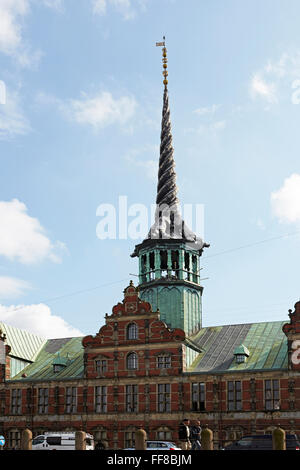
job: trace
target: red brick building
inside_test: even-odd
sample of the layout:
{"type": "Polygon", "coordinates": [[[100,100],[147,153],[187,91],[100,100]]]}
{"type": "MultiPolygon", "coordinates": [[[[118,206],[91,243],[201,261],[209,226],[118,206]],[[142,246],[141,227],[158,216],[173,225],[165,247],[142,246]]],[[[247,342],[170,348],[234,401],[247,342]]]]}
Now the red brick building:
{"type": "MultiPolygon", "coordinates": [[[[178,208],[175,167],[173,153],[167,82],[165,75],[160,156],[158,178],[156,219],[146,239],[135,247],[133,256],[139,258],[139,284],[137,289],[131,284],[124,290],[124,300],[115,306],[96,335],[82,338],[45,339],[2,323],[0,339],[0,433],[6,437],[8,449],[19,445],[21,430],[30,428],[35,436],[47,431],[61,431],[84,430],[93,434],[96,441],[103,441],[109,449],[122,449],[133,445],[135,431],[141,426],[147,431],[149,438],[178,441],[178,424],[183,418],[198,419],[213,430],[216,448],[248,433],[263,433],[279,423],[286,431],[300,433],[300,302],[296,303],[294,312],[289,312],[290,322],[272,322],[202,327],[202,310],[201,303],[203,288],[200,283],[200,259],[203,249],[210,247],[190,230],[181,218],[178,208]],[[166,215],[163,205],[170,209],[166,215]]],[[[166,51],[163,47],[163,58],[165,66],[166,51]]]]}
{"type": "MultiPolygon", "coordinates": [[[[182,329],[169,329],[161,320],[159,312],[152,312],[150,304],[139,299],[137,289],[131,284],[125,290],[124,301],[114,307],[111,315],[106,317],[106,323],[95,336],[44,341],[40,348],[36,359],[14,377],[10,379],[10,364],[15,360],[15,349],[6,346],[6,364],[2,366],[0,388],[0,432],[7,437],[9,448],[19,444],[20,434],[23,429],[30,428],[35,435],[48,431],[83,429],[94,434],[96,439],[104,441],[108,448],[118,449],[133,445],[135,430],[141,426],[147,430],[149,438],[178,440],[177,429],[179,421],[186,415],[191,419],[199,419],[213,430],[217,447],[243,434],[264,432],[278,423],[288,431],[300,432],[300,386],[299,365],[292,362],[292,346],[299,329],[300,301],[295,306],[295,312],[290,314],[290,323],[283,325],[270,324],[238,325],[227,327],[203,328],[202,342],[196,337],[188,339],[182,329]],[[217,353],[214,369],[207,368],[204,361],[211,360],[211,354],[226,336],[227,342],[246,325],[248,333],[253,328],[259,344],[265,346],[260,354],[265,355],[264,364],[268,368],[259,368],[260,355],[255,362],[248,362],[257,352],[253,346],[245,349],[249,356],[245,362],[238,362],[234,354],[236,341],[232,343],[225,357],[223,352],[217,353]],[[265,333],[267,328],[280,326],[290,335],[289,340],[283,333],[280,339],[278,328],[268,347],[262,337],[257,337],[258,329],[262,326],[265,333]],[[281,367],[275,369],[268,366],[272,353],[276,361],[280,350],[284,351],[281,367]],[[186,362],[187,352],[190,348],[197,349],[198,359],[189,368],[186,362]],[[230,366],[221,370],[221,364],[228,363],[231,356],[230,366]],[[287,363],[289,343],[291,355],[287,363]]],[[[2,324],[8,334],[7,342],[17,337],[17,330],[2,324]]],[[[2,349],[5,337],[2,332],[1,337],[2,349]]]]}

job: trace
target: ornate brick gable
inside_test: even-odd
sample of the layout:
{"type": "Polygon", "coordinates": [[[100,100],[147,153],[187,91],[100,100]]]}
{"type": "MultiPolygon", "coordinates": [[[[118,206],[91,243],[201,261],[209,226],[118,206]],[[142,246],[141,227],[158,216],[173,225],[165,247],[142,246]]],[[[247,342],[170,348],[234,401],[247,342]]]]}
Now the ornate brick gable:
{"type": "Polygon", "coordinates": [[[101,348],[111,346],[119,346],[125,343],[130,344],[165,342],[171,341],[182,342],[185,340],[185,332],[179,328],[173,329],[168,328],[166,324],[160,320],[160,312],[153,312],[150,303],[141,300],[138,295],[138,291],[132,283],[124,290],[124,300],[113,307],[112,314],[105,316],[106,324],[100,328],[99,332],[94,336],[89,335],[83,338],[82,343],[85,348],[101,348]],[[127,340],[126,335],[126,328],[131,322],[135,322],[139,328],[140,332],[138,339],[127,340]]]}
{"type": "Polygon", "coordinates": [[[291,309],[289,312],[290,323],[286,323],[282,328],[288,339],[288,357],[289,369],[296,370],[300,370],[300,300],[294,306],[295,309],[293,313],[291,309]]]}
{"type": "Polygon", "coordinates": [[[85,377],[90,378],[144,377],[154,375],[178,375],[183,370],[183,352],[185,337],[184,331],[180,329],[170,329],[160,318],[160,311],[153,312],[150,303],[144,301],[139,298],[138,289],[131,283],[124,291],[124,300],[113,307],[111,315],[106,315],[105,319],[106,323],[95,336],[86,336],[82,341],[85,352],[85,377]],[[171,362],[167,369],[161,369],[158,365],[159,360],[171,362]],[[128,355],[133,355],[136,366],[128,365],[128,355]],[[171,359],[157,358],[168,355],[171,359]]]}

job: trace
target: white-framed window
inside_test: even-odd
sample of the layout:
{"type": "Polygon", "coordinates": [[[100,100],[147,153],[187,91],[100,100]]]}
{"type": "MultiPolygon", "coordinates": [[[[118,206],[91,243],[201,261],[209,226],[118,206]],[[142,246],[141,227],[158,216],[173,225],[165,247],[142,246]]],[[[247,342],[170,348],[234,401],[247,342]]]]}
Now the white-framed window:
{"type": "Polygon", "coordinates": [[[169,384],[158,384],[158,390],[157,388],[158,394],[158,402],[157,404],[158,412],[170,412],[171,410],[171,385],[169,384]]]}
{"type": "Polygon", "coordinates": [[[228,411],[238,411],[242,410],[242,388],[241,381],[228,381],[227,384],[227,397],[228,411]]]}
{"type": "Polygon", "coordinates": [[[162,369],[171,368],[171,355],[169,354],[161,354],[157,356],[157,368],[162,369]]]}
{"type": "Polygon", "coordinates": [[[125,448],[135,448],[135,431],[134,431],[130,429],[130,430],[125,431],[124,436],[124,440],[125,448]]]}
{"type": "Polygon", "coordinates": [[[92,431],[94,438],[95,445],[99,444],[97,443],[102,443],[106,449],[108,446],[108,433],[106,429],[101,427],[93,430],[92,431]]]}
{"type": "Polygon", "coordinates": [[[20,389],[12,389],[11,394],[11,413],[15,415],[17,415],[21,414],[22,408],[21,410],[22,404],[22,390],[20,389]]]}
{"type": "Polygon", "coordinates": [[[134,321],[127,326],[126,333],[127,340],[134,340],[138,339],[138,327],[136,323],[134,321]]]}
{"type": "Polygon", "coordinates": [[[279,410],[280,408],[280,399],[279,384],[279,380],[275,379],[273,380],[265,380],[265,409],[268,410],[279,410]]]}
{"type": "Polygon", "coordinates": [[[163,428],[159,428],[156,432],[156,436],[157,440],[168,441],[172,441],[172,432],[170,429],[166,427],[161,427],[163,428]]]}
{"type": "Polygon", "coordinates": [[[77,409],[77,388],[75,387],[66,387],[66,413],[76,413],[77,409]]]}
{"type": "Polygon", "coordinates": [[[201,382],[199,383],[192,383],[192,411],[204,411],[205,409],[205,383],[201,382]]]}
{"type": "Polygon", "coordinates": [[[39,388],[38,391],[38,413],[41,414],[46,414],[48,413],[49,397],[49,389],[47,388],[39,388]]]}
{"type": "Polygon", "coordinates": [[[96,386],[95,389],[95,409],[96,413],[106,413],[107,411],[107,387],[105,386],[96,386]]]}
{"type": "Polygon", "coordinates": [[[95,362],[95,368],[98,375],[104,375],[107,371],[108,370],[107,359],[96,359],[95,362]]]}
{"type": "Polygon", "coordinates": [[[128,354],[126,360],[126,365],[128,370],[134,370],[138,369],[138,357],[136,353],[134,352],[132,352],[128,354]]]}
{"type": "Polygon", "coordinates": [[[8,434],[8,442],[7,444],[9,449],[13,450],[14,449],[19,449],[20,451],[21,437],[21,432],[17,430],[10,430],[8,434]]]}
{"type": "Polygon", "coordinates": [[[138,385],[126,385],[126,412],[137,412],[138,410],[138,385]]]}

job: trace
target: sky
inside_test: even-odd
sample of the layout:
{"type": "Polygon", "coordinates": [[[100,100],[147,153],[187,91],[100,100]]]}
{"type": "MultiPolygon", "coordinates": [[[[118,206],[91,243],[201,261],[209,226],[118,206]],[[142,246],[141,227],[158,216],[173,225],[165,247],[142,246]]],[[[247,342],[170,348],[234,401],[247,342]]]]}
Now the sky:
{"type": "Polygon", "coordinates": [[[155,203],[163,91],[161,49],[155,45],[165,36],[168,53],[168,85],[179,200],[182,204],[203,207],[203,226],[200,234],[209,245],[201,257],[203,293],[203,326],[288,320],[288,311],[300,297],[299,275],[300,257],[300,32],[299,27],[300,5],[298,0],[122,0],[0,0],[0,320],[46,338],[70,337],[97,333],[115,304],[123,300],[123,291],[131,279],[137,284],[138,260],[130,256],[149,228],[121,235],[118,223],[115,238],[99,238],[98,228],[105,207],[113,207],[118,217],[120,200],[126,200],[128,225],[135,220],[137,204],[149,209],[155,203]]]}

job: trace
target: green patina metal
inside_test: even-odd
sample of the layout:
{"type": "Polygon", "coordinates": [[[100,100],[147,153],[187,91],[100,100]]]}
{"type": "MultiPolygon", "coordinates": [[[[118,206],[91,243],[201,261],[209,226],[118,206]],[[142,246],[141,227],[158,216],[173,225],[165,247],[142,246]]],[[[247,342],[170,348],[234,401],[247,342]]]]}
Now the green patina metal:
{"type": "Polygon", "coordinates": [[[30,381],[33,380],[59,380],[83,377],[84,369],[82,338],[78,337],[59,340],[48,340],[37,356],[35,362],[29,365],[15,376],[10,379],[15,380],[30,381]],[[55,372],[54,365],[62,365],[63,367],[59,371],[55,372]]]}
{"type": "Polygon", "coordinates": [[[284,322],[276,322],[244,324],[202,328],[192,339],[200,348],[203,348],[203,352],[199,353],[189,368],[189,372],[212,372],[266,370],[287,369],[288,347],[286,337],[282,330],[284,322]],[[236,354],[247,354],[247,361],[240,363],[236,362],[236,354]]]}
{"type": "MultiPolygon", "coordinates": [[[[237,371],[272,370],[287,369],[288,347],[286,337],[282,330],[283,322],[271,322],[267,323],[243,324],[201,328],[195,335],[185,338],[185,358],[188,373],[213,373],[237,371]],[[245,363],[237,363],[235,355],[241,353],[250,354],[245,363]]],[[[42,347],[34,356],[34,362],[30,363],[22,358],[19,365],[13,365],[10,381],[34,381],[65,380],[84,377],[84,349],[82,345],[82,337],[45,340],[42,347]],[[61,368],[55,369],[54,365],[61,365],[61,368]]],[[[14,335],[10,337],[9,343],[12,349],[26,352],[26,344],[27,336],[19,333],[18,329],[14,327],[14,335]]],[[[7,325],[1,324],[3,331],[9,331],[7,325]]]]}
{"type": "Polygon", "coordinates": [[[202,290],[194,288],[186,283],[177,282],[173,280],[169,280],[162,279],[161,282],[157,281],[144,285],[139,285],[140,297],[151,304],[154,311],[160,310],[160,317],[170,328],[182,328],[188,335],[194,333],[201,328],[202,318],[202,306],[201,298],[202,290]]]}
{"type": "Polygon", "coordinates": [[[45,344],[47,340],[36,335],[12,326],[6,324],[0,321],[0,328],[6,336],[6,343],[11,346],[11,350],[10,355],[18,359],[24,360],[29,362],[33,362],[42,348],[45,344]]]}

